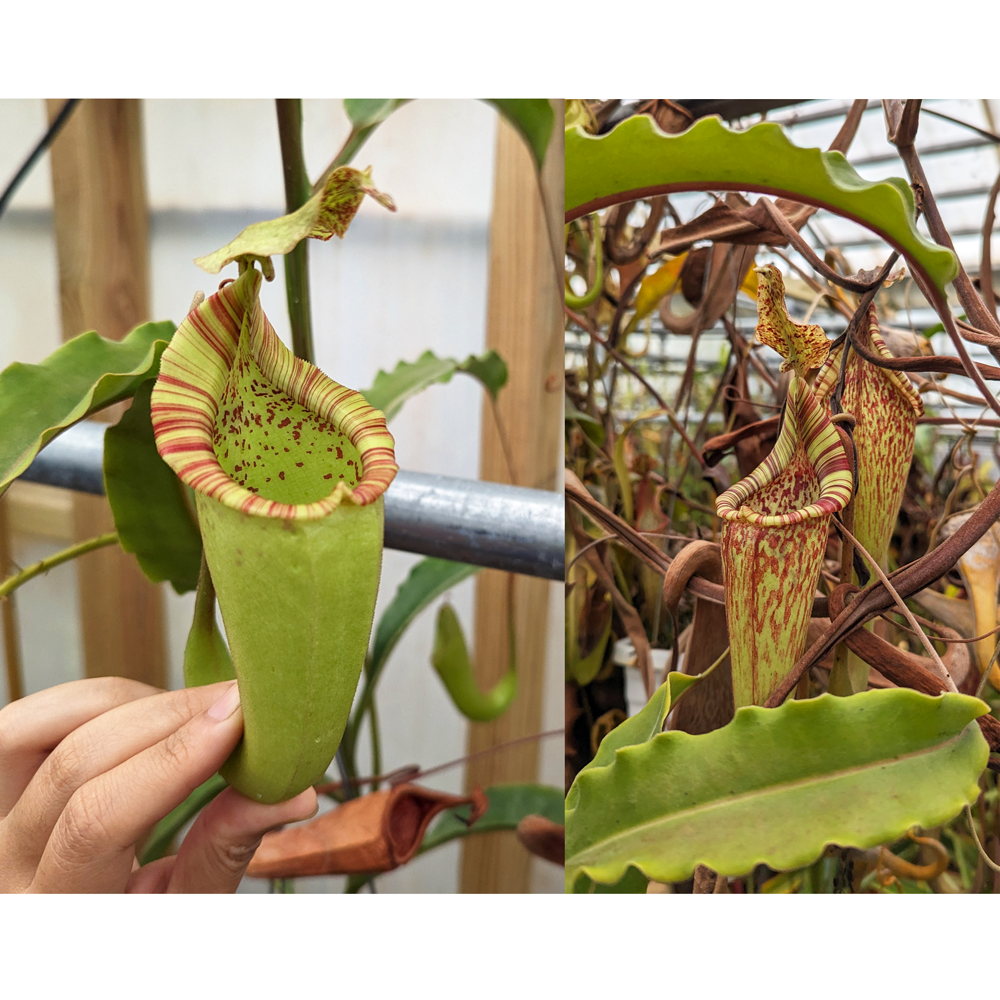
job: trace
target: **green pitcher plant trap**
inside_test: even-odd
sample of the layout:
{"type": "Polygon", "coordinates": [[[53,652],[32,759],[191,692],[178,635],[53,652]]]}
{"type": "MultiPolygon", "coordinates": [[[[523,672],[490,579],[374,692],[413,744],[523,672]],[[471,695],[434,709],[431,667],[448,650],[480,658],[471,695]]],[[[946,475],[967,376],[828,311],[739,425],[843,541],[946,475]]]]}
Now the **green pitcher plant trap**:
{"type": "MultiPolygon", "coordinates": [[[[262,276],[252,265],[187,315],[164,353],[150,405],[159,454],[194,492],[207,565],[218,599],[240,689],[245,725],[245,737],[220,773],[239,791],[265,803],[285,800],[321,779],[340,743],[366,653],[378,590],[383,540],[383,495],[398,470],[385,418],[357,392],[340,385],[283,347],[258,302],[262,276]]],[[[193,662],[186,665],[188,683],[219,679],[193,662]]]]}

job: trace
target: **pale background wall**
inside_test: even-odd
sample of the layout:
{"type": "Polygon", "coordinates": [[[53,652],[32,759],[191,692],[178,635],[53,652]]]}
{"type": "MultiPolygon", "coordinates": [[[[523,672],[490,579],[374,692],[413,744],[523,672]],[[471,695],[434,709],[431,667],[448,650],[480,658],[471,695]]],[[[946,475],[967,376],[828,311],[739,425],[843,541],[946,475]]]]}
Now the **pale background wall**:
{"type": "MultiPolygon", "coordinates": [[[[367,199],[345,239],[309,244],[316,362],[332,377],[357,389],[370,385],[377,371],[431,349],[441,355],[462,357],[484,351],[489,216],[492,197],[496,115],[490,107],[472,100],[427,100],[405,105],[382,126],[356,158],[355,166],[372,165],[374,185],[394,196],[399,211],[393,215],[367,199]]],[[[212,293],[217,280],[195,268],[192,259],[222,246],[248,223],[283,213],[283,191],[278,134],[272,101],[156,100],[144,103],[146,174],[151,217],[152,317],[180,321],[197,289],[212,293]]],[[[38,362],[61,343],[49,164],[45,156],[0,221],[0,369],[13,361],[38,362]]],[[[430,668],[434,607],[417,619],[390,659],[379,692],[384,770],[410,763],[433,766],[464,754],[466,725],[430,668]]],[[[401,468],[477,479],[482,398],[478,383],[461,376],[408,402],[391,426],[401,468]]],[[[26,586],[18,595],[27,692],[82,676],[75,569],[66,565],[26,586]]],[[[0,102],[0,184],[5,183],[47,126],[43,100],[4,100],[0,102]]],[[[458,887],[458,845],[452,843],[379,880],[381,892],[455,892],[458,887]]],[[[349,129],[340,101],[304,101],[304,140],[309,174],[315,178],[335,155],[349,129]]],[[[562,726],[562,608],[558,584],[552,584],[543,729],[562,726]]],[[[179,597],[165,586],[171,686],[181,686],[181,654],[193,608],[193,594],[179,597]]],[[[377,616],[419,557],[386,550],[377,616]]],[[[278,333],[289,342],[281,258],[276,258],[277,279],[263,288],[262,303],[278,333]]],[[[14,538],[14,557],[23,566],[61,548],[65,543],[20,530],[14,538]]],[[[540,782],[561,786],[560,740],[542,742],[540,782]]],[[[473,631],[473,582],[468,580],[450,594],[470,641],[473,631]]],[[[534,861],[534,891],[561,892],[561,874],[555,865],[534,861]]],[[[462,791],[461,767],[428,778],[428,784],[452,792],[462,791]]],[[[337,879],[302,879],[299,891],[327,891],[340,885],[337,879]]],[[[247,891],[265,889],[265,883],[246,882],[247,891]]]]}

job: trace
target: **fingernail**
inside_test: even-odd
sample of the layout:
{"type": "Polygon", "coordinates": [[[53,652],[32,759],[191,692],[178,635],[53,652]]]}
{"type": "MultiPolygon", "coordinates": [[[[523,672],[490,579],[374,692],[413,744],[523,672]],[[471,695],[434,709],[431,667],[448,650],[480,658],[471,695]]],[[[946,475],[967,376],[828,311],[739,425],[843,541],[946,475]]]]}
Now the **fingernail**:
{"type": "Polygon", "coordinates": [[[240,696],[237,683],[233,681],[225,693],[207,711],[208,718],[218,721],[223,721],[231,716],[240,705],[240,696]]]}

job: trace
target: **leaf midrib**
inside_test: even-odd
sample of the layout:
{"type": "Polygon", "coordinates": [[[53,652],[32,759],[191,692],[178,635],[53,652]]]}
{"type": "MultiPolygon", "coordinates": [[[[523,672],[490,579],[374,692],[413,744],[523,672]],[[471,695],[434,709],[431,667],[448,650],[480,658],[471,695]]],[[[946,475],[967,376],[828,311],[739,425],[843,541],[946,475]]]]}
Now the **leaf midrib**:
{"type": "Polygon", "coordinates": [[[690,807],[635,825],[592,843],[566,860],[566,868],[585,865],[585,861],[576,861],[586,853],[666,823],[703,814],[757,797],[763,798],[845,777],[868,770],[880,764],[891,767],[941,750],[960,740],[967,728],[974,720],[970,720],[956,735],[946,741],[886,760],[881,758],[862,765],[826,772],[821,775],[772,785],[690,807]]]}

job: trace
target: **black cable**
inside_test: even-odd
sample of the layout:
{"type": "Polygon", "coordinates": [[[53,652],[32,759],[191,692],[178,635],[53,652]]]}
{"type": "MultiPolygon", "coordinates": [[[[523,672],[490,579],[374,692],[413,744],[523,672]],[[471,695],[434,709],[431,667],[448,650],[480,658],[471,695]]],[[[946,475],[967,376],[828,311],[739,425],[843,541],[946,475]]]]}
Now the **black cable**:
{"type": "Polygon", "coordinates": [[[80,99],[69,99],[65,103],[57,116],[53,121],[46,132],[19,169],[0,196],[0,218],[13,196],[41,156],[50,146],[78,104],[80,99]]]}

